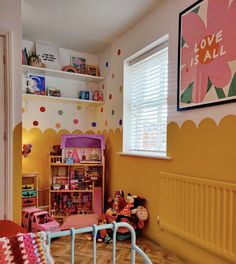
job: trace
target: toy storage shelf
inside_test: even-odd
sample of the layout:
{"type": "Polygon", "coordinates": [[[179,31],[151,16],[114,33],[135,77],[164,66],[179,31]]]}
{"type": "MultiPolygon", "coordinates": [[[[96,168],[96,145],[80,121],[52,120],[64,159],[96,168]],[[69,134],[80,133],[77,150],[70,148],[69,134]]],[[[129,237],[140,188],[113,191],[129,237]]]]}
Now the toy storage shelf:
{"type": "Polygon", "coordinates": [[[87,106],[99,106],[104,104],[104,102],[89,100],[85,100],[73,98],[59,97],[50,96],[42,95],[38,95],[23,93],[22,98],[25,100],[44,100],[57,102],[62,103],[73,103],[82,105],[87,106]]]}
{"type": "Polygon", "coordinates": [[[38,205],[38,174],[37,172],[34,172],[30,173],[23,173],[22,176],[22,206],[23,208],[35,206],[36,208],[38,205]]]}
{"type": "Polygon", "coordinates": [[[80,193],[78,192],[83,193],[89,192],[87,193],[93,193],[93,190],[50,190],[51,193],[80,193]]]}
{"type": "Polygon", "coordinates": [[[22,72],[25,74],[31,73],[33,74],[59,78],[66,79],[81,81],[88,82],[96,82],[98,83],[104,81],[104,77],[99,76],[95,76],[84,74],[73,73],[57,70],[45,68],[35,67],[27,65],[22,65],[22,72]]]}

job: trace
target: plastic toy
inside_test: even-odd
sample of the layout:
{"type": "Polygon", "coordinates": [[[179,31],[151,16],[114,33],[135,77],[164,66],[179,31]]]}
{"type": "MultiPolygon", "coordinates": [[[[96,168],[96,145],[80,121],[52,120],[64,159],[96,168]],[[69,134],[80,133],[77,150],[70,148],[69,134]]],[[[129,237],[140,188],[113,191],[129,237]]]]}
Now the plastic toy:
{"type": "MultiPolygon", "coordinates": [[[[112,241],[112,240],[107,230],[108,229],[101,229],[103,230],[99,230],[97,234],[97,241],[100,242],[111,243],[112,241]]],[[[107,224],[106,216],[103,214],[99,216],[98,220],[98,224],[101,225],[107,224]]]]}
{"type": "Polygon", "coordinates": [[[31,227],[32,217],[34,213],[42,211],[42,209],[36,208],[26,208],[22,210],[22,226],[30,232],[31,232],[31,227]]]}
{"type": "Polygon", "coordinates": [[[50,216],[50,214],[46,211],[41,211],[33,214],[32,221],[32,232],[44,231],[46,232],[50,231],[51,232],[55,232],[60,230],[58,222],[54,220],[54,218],[50,216]]]}

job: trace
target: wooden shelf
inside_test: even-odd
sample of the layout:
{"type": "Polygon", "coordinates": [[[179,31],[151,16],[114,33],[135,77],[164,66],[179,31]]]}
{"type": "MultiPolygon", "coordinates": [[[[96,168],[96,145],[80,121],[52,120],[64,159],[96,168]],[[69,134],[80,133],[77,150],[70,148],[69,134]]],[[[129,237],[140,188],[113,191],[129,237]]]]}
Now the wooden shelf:
{"type": "Polygon", "coordinates": [[[103,102],[87,100],[77,99],[73,98],[57,97],[50,96],[38,95],[23,93],[22,98],[25,100],[45,100],[59,102],[69,103],[73,103],[80,104],[86,106],[97,106],[102,105],[105,103],[103,102]]]}
{"type": "Polygon", "coordinates": [[[67,166],[71,167],[72,166],[77,167],[75,166],[80,167],[85,167],[92,166],[90,167],[95,166],[97,167],[98,166],[103,166],[103,164],[101,163],[79,163],[73,164],[57,163],[50,163],[51,166],[57,166],[61,167],[63,166],[67,166]]]}
{"type": "Polygon", "coordinates": [[[88,192],[89,193],[93,193],[93,190],[89,190],[83,189],[85,190],[50,190],[51,193],[75,193],[76,192],[77,193],[82,192],[83,193],[88,192]]]}
{"type": "Polygon", "coordinates": [[[25,74],[29,74],[29,73],[33,74],[60,78],[73,80],[89,82],[100,82],[104,81],[104,77],[99,76],[95,76],[84,74],[80,74],[68,72],[57,70],[45,68],[35,67],[27,65],[22,65],[22,72],[25,74]]]}

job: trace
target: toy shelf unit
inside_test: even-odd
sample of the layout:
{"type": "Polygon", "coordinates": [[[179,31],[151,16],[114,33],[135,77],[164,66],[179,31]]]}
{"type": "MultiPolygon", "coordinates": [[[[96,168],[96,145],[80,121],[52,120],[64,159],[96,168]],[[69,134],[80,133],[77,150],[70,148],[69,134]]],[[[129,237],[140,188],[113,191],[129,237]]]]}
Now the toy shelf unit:
{"type": "MultiPolygon", "coordinates": [[[[89,106],[98,106],[104,104],[103,99],[98,99],[94,94],[93,96],[93,91],[97,91],[98,85],[100,82],[104,81],[104,77],[75,73],[68,72],[46,68],[43,68],[26,65],[22,65],[23,83],[23,100],[44,100],[56,102],[61,103],[78,103],[82,105],[89,106]],[[79,98],[82,91],[87,93],[88,96],[79,98]],[[36,80],[33,83],[31,79],[36,80]],[[70,89],[67,89],[69,85],[70,89]]],[[[97,93],[102,93],[101,91],[97,93]]]]}
{"type": "Polygon", "coordinates": [[[22,176],[22,206],[23,208],[28,207],[37,207],[38,205],[38,174],[37,172],[34,172],[30,173],[23,173],[22,176]]]}
{"type": "Polygon", "coordinates": [[[104,188],[105,178],[104,139],[102,135],[96,135],[84,134],[80,135],[74,134],[67,134],[62,136],[62,141],[61,145],[62,151],[62,156],[50,156],[49,160],[51,169],[51,172],[49,182],[50,186],[49,197],[49,209],[52,215],[59,218],[73,214],[89,214],[87,213],[102,214],[104,207],[104,188]]]}

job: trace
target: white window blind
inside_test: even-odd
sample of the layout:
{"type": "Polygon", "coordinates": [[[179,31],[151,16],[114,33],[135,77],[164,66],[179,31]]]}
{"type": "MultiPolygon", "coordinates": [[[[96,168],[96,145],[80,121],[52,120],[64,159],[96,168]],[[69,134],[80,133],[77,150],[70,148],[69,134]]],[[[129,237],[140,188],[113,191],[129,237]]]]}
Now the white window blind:
{"type": "Polygon", "coordinates": [[[127,136],[130,138],[125,142],[128,142],[128,152],[135,153],[155,155],[166,155],[166,143],[167,121],[167,98],[168,76],[168,48],[166,42],[164,46],[162,45],[136,58],[129,62],[128,71],[129,97],[124,101],[129,104],[126,108],[129,112],[128,114],[129,118],[125,120],[130,123],[125,125],[127,126],[129,131],[123,136],[127,136]]]}

